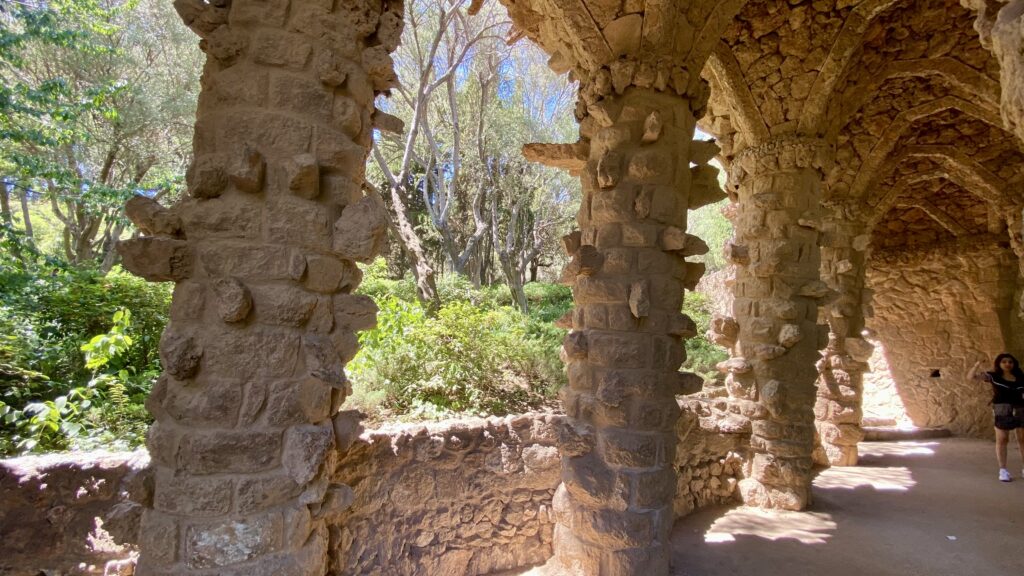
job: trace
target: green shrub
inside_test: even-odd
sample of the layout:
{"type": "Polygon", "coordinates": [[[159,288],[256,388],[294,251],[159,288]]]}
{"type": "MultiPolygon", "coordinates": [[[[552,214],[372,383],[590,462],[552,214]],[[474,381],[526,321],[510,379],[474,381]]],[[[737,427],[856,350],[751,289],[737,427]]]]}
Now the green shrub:
{"type": "Polygon", "coordinates": [[[683,312],[693,319],[697,327],[698,334],[693,338],[686,340],[685,346],[687,354],[687,358],[681,369],[699,374],[707,378],[718,378],[719,374],[716,368],[716,364],[728,358],[728,352],[723,348],[709,341],[705,335],[710,326],[711,312],[706,294],[697,292],[687,292],[684,302],[683,312]]]}
{"type": "Polygon", "coordinates": [[[390,296],[377,298],[379,309],[377,327],[361,334],[362,349],[349,367],[355,393],[354,402],[365,410],[374,411],[374,401],[391,414],[418,417],[437,417],[457,413],[504,414],[537,408],[546,403],[565,380],[557,350],[564,331],[538,322],[507,306],[484,308],[464,299],[446,303],[433,318],[417,303],[390,296]]]}

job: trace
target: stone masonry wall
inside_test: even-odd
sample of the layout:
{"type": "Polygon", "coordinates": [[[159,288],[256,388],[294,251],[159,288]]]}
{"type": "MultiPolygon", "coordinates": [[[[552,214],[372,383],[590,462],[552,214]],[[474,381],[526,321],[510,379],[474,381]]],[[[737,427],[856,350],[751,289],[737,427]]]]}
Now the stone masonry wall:
{"type": "MultiPolygon", "coordinates": [[[[995,245],[964,245],[953,244],[925,251],[895,254],[878,253],[872,259],[867,272],[868,283],[874,294],[874,315],[867,324],[884,351],[892,383],[910,419],[915,426],[946,427],[958,435],[989,437],[992,433],[989,386],[968,381],[965,375],[976,360],[993,357],[1008,347],[1001,324],[1008,316],[1016,272],[1016,263],[1010,252],[995,245]]],[[[871,406],[879,396],[872,390],[889,383],[876,373],[868,381],[866,414],[884,410],[871,406]]]]}
{"type": "MultiPolygon", "coordinates": [[[[553,521],[551,500],[560,480],[560,455],[555,434],[563,416],[543,413],[484,419],[479,418],[424,424],[394,425],[364,432],[350,411],[337,417],[340,458],[330,474],[331,482],[352,486],[352,506],[329,524],[328,573],[334,575],[420,574],[465,576],[494,573],[544,563],[552,554],[553,521]]],[[[103,574],[105,562],[129,559],[138,537],[140,502],[151,498],[152,478],[145,452],[121,454],[77,454],[13,459],[0,462],[0,576],[37,576],[42,571],[66,574],[103,574]],[[96,528],[98,518],[114,534],[112,539],[96,528]]],[[[682,415],[677,426],[680,448],[676,456],[677,491],[673,508],[677,518],[705,506],[736,502],[749,444],[750,420],[725,398],[690,398],[681,401],[682,415]]]]}
{"type": "Polygon", "coordinates": [[[341,458],[334,474],[335,481],[351,486],[356,496],[353,505],[332,528],[330,572],[338,574],[382,575],[389,574],[483,574],[542,563],[551,555],[552,530],[551,501],[559,481],[560,463],[555,427],[561,417],[549,414],[535,414],[503,418],[473,419],[425,425],[406,425],[370,431],[360,436],[341,458]]]}
{"type": "MultiPolygon", "coordinates": [[[[131,499],[145,500],[152,489],[148,468],[149,458],[145,452],[123,453],[60,454],[24,457],[0,461],[0,574],[7,576],[37,576],[41,574],[103,574],[106,563],[126,558],[131,552],[130,547],[118,545],[104,529],[114,529],[101,520],[113,509],[131,499]]],[[[133,525],[139,526],[137,514],[133,525]]]]}

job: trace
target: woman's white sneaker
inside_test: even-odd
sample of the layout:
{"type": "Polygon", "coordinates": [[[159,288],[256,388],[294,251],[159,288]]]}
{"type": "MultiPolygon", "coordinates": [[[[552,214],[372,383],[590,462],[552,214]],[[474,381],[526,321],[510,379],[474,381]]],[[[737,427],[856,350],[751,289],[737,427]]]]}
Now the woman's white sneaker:
{"type": "Polygon", "coordinates": [[[999,472],[999,480],[1003,482],[1011,482],[1012,478],[1008,470],[1002,467],[999,472]]]}

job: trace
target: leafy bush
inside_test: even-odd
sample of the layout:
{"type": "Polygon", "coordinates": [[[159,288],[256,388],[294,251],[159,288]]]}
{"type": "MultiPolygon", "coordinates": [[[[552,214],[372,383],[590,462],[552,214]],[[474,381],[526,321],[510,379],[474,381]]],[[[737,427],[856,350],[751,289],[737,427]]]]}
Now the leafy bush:
{"type": "Polygon", "coordinates": [[[142,404],[159,370],[158,341],[167,320],[171,286],[150,283],[117,270],[105,276],[96,271],[72,268],[40,255],[32,245],[11,234],[5,234],[0,243],[15,249],[0,253],[0,454],[53,450],[95,445],[132,447],[139,444],[149,417],[142,404]]]}
{"type": "Polygon", "coordinates": [[[715,364],[728,359],[728,354],[725,349],[709,341],[705,335],[710,326],[711,313],[707,295],[697,292],[687,292],[684,302],[683,312],[693,319],[697,327],[698,335],[686,341],[687,359],[682,366],[684,370],[696,373],[710,379],[720,377],[715,364]]]}
{"type": "Polygon", "coordinates": [[[464,278],[452,274],[439,278],[438,289],[445,305],[432,317],[417,302],[412,279],[388,280],[383,259],[364,268],[364,280],[359,292],[372,296],[380,308],[377,327],[360,335],[362,350],[348,367],[354,386],[353,403],[371,414],[378,411],[397,416],[438,417],[456,413],[503,414],[537,408],[550,401],[566,379],[558,353],[565,331],[550,324],[571,308],[571,294],[566,287],[537,283],[527,284],[526,291],[532,305],[529,317],[512,308],[511,297],[503,286],[477,288],[464,278]]]}

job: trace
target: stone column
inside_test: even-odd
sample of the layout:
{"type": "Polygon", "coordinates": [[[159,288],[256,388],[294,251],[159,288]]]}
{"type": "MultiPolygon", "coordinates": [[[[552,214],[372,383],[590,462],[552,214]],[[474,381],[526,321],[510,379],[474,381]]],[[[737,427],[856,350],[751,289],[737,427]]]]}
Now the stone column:
{"type": "Polygon", "coordinates": [[[201,37],[207,61],[203,74],[187,197],[169,210],[142,196],[130,201],[126,211],[145,235],[118,246],[126,268],[150,280],[176,282],[169,324],[160,343],[163,372],[146,405],[156,418],[146,441],[156,470],[154,500],[142,516],[138,574],[297,575],[325,574],[328,555],[328,521],[347,507],[352,497],[350,487],[328,483],[328,472],[337,456],[334,415],[350,390],[342,367],[357,352],[357,331],[374,326],[376,309],[371,299],[350,294],[361,280],[355,261],[369,261],[385,239],[386,215],[379,201],[363,196],[364,166],[375,122],[385,118],[373,108],[374,95],[392,88],[395,79],[388,53],[397,46],[402,25],[402,4],[272,0],[176,0],[175,5],[185,22],[201,37]]]}
{"type": "Polygon", "coordinates": [[[555,495],[554,573],[597,575],[668,574],[675,477],[675,424],[680,412],[674,395],[698,390],[701,378],[677,370],[686,357],[682,339],[695,335],[694,323],[680,312],[685,289],[692,289],[704,270],[703,264],[687,263],[685,257],[707,252],[703,241],[685,233],[687,210],[723,197],[716,181],[717,170],[706,163],[719,151],[712,142],[692,142],[696,113],[706,101],[706,85],[698,84],[702,99],[625,84],[612,93],[611,84],[600,81],[603,70],[597,73],[597,96],[593,85],[585,86],[577,116],[581,121],[581,141],[577,145],[527,149],[528,156],[569,167],[564,158],[577,153],[583,193],[578,220],[581,229],[563,240],[572,260],[564,273],[564,281],[571,283],[576,306],[563,348],[570,384],[561,393],[568,420],[562,435],[562,482],[555,495]]]}
{"type": "Polygon", "coordinates": [[[763,408],[752,417],[752,457],[749,476],[740,483],[741,493],[746,504],[799,511],[809,505],[814,431],[815,380],[819,346],[818,301],[830,292],[820,278],[819,228],[821,224],[821,183],[835,150],[822,140],[792,137],[779,139],[739,152],[730,167],[730,187],[738,195],[734,242],[727,246],[731,261],[738,263],[734,288],[734,316],[737,331],[733,357],[725,363],[727,387],[734,398],[758,401],[763,408]]]}
{"type": "Polygon", "coordinates": [[[863,301],[866,255],[869,239],[863,224],[840,206],[828,207],[831,213],[824,223],[822,243],[822,276],[835,295],[821,310],[829,327],[828,343],[817,365],[819,374],[815,419],[821,450],[815,451],[815,461],[821,465],[856,466],[858,455],[857,446],[864,436],[862,428],[863,375],[868,369],[873,346],[862,338],[865,317],[863,301]]]}

